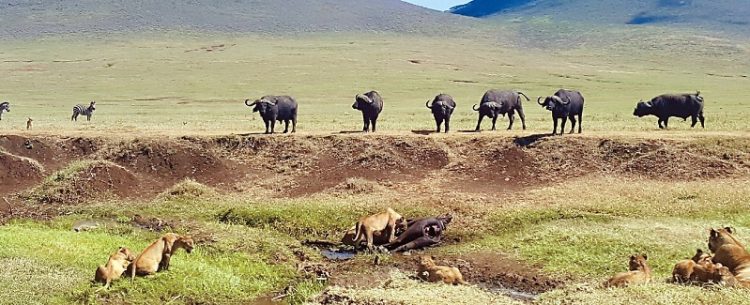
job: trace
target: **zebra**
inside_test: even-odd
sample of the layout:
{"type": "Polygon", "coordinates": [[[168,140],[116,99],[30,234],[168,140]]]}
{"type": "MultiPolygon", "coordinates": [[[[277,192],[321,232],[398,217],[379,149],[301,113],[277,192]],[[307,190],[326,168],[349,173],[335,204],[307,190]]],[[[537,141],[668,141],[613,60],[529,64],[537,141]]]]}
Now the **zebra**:
{"type": "Polygon", "coordinates": [[[3,102],[1,103],[0,104],[0,120],[2,120],[2,116],[3,112],[10,112],[10,103],[8,102],[3,102]]]}
{"type": "Polygon", "coordinates": [[[90,121],[91,117],[96,109],[95,106],[96,102],[92,101],[88,107],[82,106],[84,105],[79,104],[73,107],[73,114],[71,120],[72,121],[77,121],[77,117],[80,115],[84,115],[87,117],[87,121],[90,121]]]}

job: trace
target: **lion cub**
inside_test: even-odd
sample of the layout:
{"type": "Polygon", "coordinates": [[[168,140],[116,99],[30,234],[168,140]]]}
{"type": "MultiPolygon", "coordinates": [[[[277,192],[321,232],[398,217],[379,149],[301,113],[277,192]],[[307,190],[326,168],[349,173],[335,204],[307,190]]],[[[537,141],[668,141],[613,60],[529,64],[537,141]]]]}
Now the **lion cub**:
{"type": "Polygon", "coordinates": [[[110,256],[106,265],[100,265],[97,269],[95,275],[94,282],[105,284],[103,289],[108,289],[112,281],[119,279],[131,263],[135,258],[129,249],[121,246],[117,251],[110,256]]]}
{"type": "Polygon", "coordinates": [[[182,236],[172,233],[167,233],[159,239],[148,246],[133,262],[129,270],[131,273],[131,279],[138,275],[151,275],[157,272],[169,269],[171,257],[178,249],[183,248],[188,253],[192,252],[194,245],[193,239],[188,236],[182,236]]]}
{"type": "Polygon", "coordinates": [[[691,259],[685,260],[680,261],[674,266],[672,274],[672,279],[674,283],[685,283],[689,282],[693,273],[695,266],[699,265],[704,266],[709,263],[711,263],[711,257],[708,253],[704,253],[701,249],[697,249],[695,255],[691,259]]]}
{"type": "Polygon", "coordinates": [[[463,279],[463,277],[458,268],[445,266],[437,266],[432,257],[424,256],[419,257],[419,265],[417,272],[419,277],[429,282],[437,282],[441,281],[447,284],[468,284],[463,279]]]}
{"type": "Polygon", "coordinates": [[[604,283],[604,287],[626,287],[635,284],[644,284],[649,282],[651,278],[651,270],[647,264],[647,255],[631,255],[629,262],[629,269],[630,271],[617,274],[604,283]]]}
{"type": "Polygon", "coordinates": [[[373,250],[374,233],[378,231],[383,231],[388,229],[388,242],[393,242],[396,238],[396,231],[397,227],[401,228],[405,231],[406,227],[406,222],[403,217],[391,208],[387,208],[385,212],[369,216],[363,217],[357,222],[354,240],[355,245],[359,244],[363,236],[366,238],[367,245],[368,249],[373,250]]]}

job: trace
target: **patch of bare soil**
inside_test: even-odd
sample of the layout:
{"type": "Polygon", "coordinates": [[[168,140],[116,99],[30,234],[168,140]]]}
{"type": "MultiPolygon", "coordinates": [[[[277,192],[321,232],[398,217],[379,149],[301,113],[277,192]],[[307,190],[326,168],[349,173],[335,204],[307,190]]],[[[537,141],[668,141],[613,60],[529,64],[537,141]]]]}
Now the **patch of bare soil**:
{"type": "Polygon", "coordinates": [[[437,263],[456,267],[460,269],[466,281],[494,291],[511,293],[516,292],[531,295],[537,295],[560,287],[564,285],[564,281],[551,278],[543,274],[538,267],[528,265],[514,260],[497,253],[475,253],[467,256],[459,257],[451,257],[440,260],[437,263]]]}
{"type": "Polygon", "coordinates": [[[78,203],[108,195],[114,195],[121,198],[131,198],[136,195],[134,192],[138,185],[138,181],[134,174],[122,167],[108,162],[95,162],[89,166],[78,171],[74,176],[67,179],[54,180],[46,182],[34,191],[31,196],[40,202],[47,203],[58,203],[71,204],[78,203]]]}
{"type": "Polygon", "coordinates": [[[233,174],[231,170],[225,163],[230,162],[223,160],[200,147],[175,141],[140,141],[136,140],[115,148],[115,150],[109,153],[106,158],[129,169],[142,177],[150,187],[152,193],[156,193],[186,178],[190,178],[200,183],[213,186],[225,186],[237,179],[233,174]]]}
{"type": "MultiPolygon", "coordinates": [[[[124,167],[134,176],[123,174],[95,186],[111,193],[133,195],[139,198],[152,198],[186,177],[214,189],[245,192],[254,189],[278,197],[299,197],[324,192],[345,196],[394,191],[416,192],[418,196],[432,196],[430,190],[450,190],[467,194],[492,195],[563,182],[568,179],[601,174],[644,177],[657,180],[690,180],[740,177],[750,175],[750,154],[744,148],[750,147],[750,140],[744,138],[700,142],[669,140],[531,136],[519,138],[491,137],[457,137],[434,138],[420,136],[352,135],[306,136],[244,136],[161,138],[126,140],[102,138],[28,137],[8,135],[0,137],[0,150],[7,152],[0,159],[1,195],[18,193],[42,181],[41,171],[35,170],[25,158],[35,160],[49,173],[64,167],[74,160],[89,158],[109,160],[124,167]]],[[[119,175],[111,168],[104,172],[94,174],[119,175]]]]}
{"type": "Polygon", "coordinates": [[[14,190],[22,189],[33,185],[41,180],[43,176],[43,168],[34,160],[17,156],[12,154],[0,151],[0,186],[0,195],[5,195],[12,194],[14,190]]]}
{"type": "Polygon", "coordinates": [[[449,174],[450,179],[445,179],[446,187],[456,187],[464,192],[493,194],[516,190],[536,185],[541,182],[532,166],[533,157],[526,151],[510,143],[507,139],[493,138],[479,138],[472,140],[450,143],[451,148],[458,157],[456,161],[451,164],[445,169],[449,174]]]}

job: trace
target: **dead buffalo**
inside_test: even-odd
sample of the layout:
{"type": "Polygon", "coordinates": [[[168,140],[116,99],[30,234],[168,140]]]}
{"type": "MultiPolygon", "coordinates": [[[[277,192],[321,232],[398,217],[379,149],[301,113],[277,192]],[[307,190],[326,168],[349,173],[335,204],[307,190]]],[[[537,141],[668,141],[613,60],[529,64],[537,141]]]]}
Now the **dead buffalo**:
{"type": "Polygon", "coordinates": [[[666,94],[658,96],[647,102],[641,100],[637,105],[633,113],[634,116],[642,117],[648,115],[653,115],[658,117],[658,126],[662,129],[668,128],[668,121],[670,117],[678,117],[685,120],[690,116],[692,120],[691,128],[695,126],[699,120],[703,129],[705,121],[703,114],[704,100],[700,95],[700,90],[694,94],[666,94]]]}
{"type": "Polygon", "coordinates": [[[481,123],[485,115],[486,116],[493,118],[493,125],[492,130],[495,130],[495,126],[498,116],[508,114],[509,122],[508,130],[511,130],[514,122],[515,113],[518,112],[518,114],[521,119],[524,131],[526,129],[525,120],[525,116],[522,105],[521,96],[523,96],[528,101],[530,100],[524,93],[516,91],[511,91],[489,90],[483,96],[478,109],[474,106],[474,110],[479,112],[479,119],[475,131],[480,131],[481,123]],[[488,103],[494,103],[497,105],[492,105],[482,106],[488,103]]]}
{"type": "Polygon", "coordinates": [[[445,132],[448,133],[450,129],[450,119],[455,108],[456,104],[454,100],[450,95],[444,94],[439,94],[433,99],[431,105],[429,99],[425,104],[427,108],[431,109],[433,115],[437,126],[436,132],[440,133],[441,129],[441,124],[445,121],[445,132]]]}
{"type": "Polygon", "coordinates": [[[582,133],[582,115],[584,104],[584,98],[580,92],[571,90],[560,89],[552,96],[546,97],[542,103],[542,97],[538,97],[538,103],[548,110],[552,112],[552,117],[554,122],[553,135],[557,134],[558,120],[562,119],[560,131],[561,136],[564,132],[566,123],[569,118],[572,124],[570,131],[570,134],[574,132],[576,125],[576,120],[575,116],[578,116],[578,133],[582,133]]]}
{"type": "Polygon", "coordinates": [[[371,91],[364,94],[360,94],[355,97],[355,101],[351,108],[362,111],[364,125],[363,132],[368,132],[372,124],[372,132],[376,132],[376,126],[377,120],[383,108],[384,103],[378,92],[374,91],[371,91]]]}
{"type": "Polygon", "coordinates": [[[278,119],[279,122],[284,121],[285,125],[284,133],[288,133],[289,123],[291,120],[292,124],[292,133],[296,132],[297,115],[298,105],[294,98],[287,96],[265,96],[249,104],[249,99],[245,99],[245,104],[249,107],[254,107],[252,112],[259,112],[265,124],[266,129],[265,133],[270,134],[274,133],[275,124],[278,119]]]}

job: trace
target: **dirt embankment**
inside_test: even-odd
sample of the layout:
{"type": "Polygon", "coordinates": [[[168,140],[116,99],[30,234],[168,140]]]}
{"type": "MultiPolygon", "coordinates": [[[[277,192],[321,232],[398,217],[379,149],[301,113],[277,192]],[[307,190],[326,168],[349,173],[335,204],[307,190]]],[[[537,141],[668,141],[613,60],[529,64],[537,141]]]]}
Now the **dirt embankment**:
{"type": "Polygon", "coordinates": [[[542,186],[588,175],[618,175],[660,180],[692,180],[746,176],[750,171],[750,139],[740,138],[695,140],[691,141],[592,138],[588,137],[472,137],[466,136],[442,137],[370,135],[364,136],[339,135],[325,136],[249,136],[158,138],[126,140],[111,138],[22,137],[0,135],[0,196],[7,198],[42,198],[15,195],[43,191],[44,184],[53,181],[64,186],[66,195],[46,202],[75,203],[96,199],[98,194],[109,194],[124,198],[149,199],[187,178],[224,192],[264,191],[278,197],[297,197],[335,190],[353,178],[374,182],[386,189],[406,185],[458,192],[492,194],[542,186]],[[99,162],[87,167],[79,164],[86,161],[99,162]]]}

